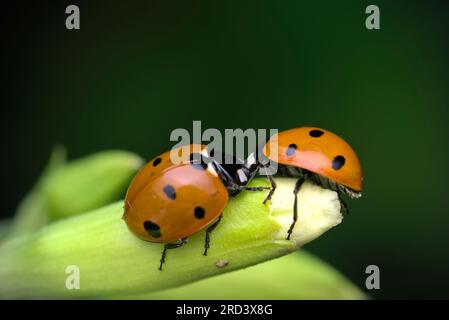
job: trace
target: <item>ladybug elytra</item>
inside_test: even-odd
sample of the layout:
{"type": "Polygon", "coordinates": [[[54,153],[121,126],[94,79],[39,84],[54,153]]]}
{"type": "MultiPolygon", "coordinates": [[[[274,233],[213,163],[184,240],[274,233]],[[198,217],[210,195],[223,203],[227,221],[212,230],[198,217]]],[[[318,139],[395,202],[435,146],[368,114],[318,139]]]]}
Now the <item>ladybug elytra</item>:
{"type": "MultiPolygon", "coordinates": [[[[344,140],[330,131],[314,127],[302,127],[281,132],[271,137],[263,149],[264,156],[279,165],[277,175],[298,178],[293,192],[295,198],[293,212],[293,221],[288,231],[287,240],[289,240],[298,217],[297,210],[297,195],[303,182],[309,180],[323,187],[337,192],[343,209],[348,212],[347,206],[340,195],[346,194],[351,198],[360,198],[363,185],[363,174],[360,162],[352,147],[344,140]],[[277,150],[275,154],[271,154],[271,144],[277,144],[277,150]]],[[[276,188],[276,184],[270,174],[266,175],[271,182],[272,188],[263,202],[270,200],[276,188]]]]}
{"type": "MultiPolygon", "coordinates": [[[[167,152],[148,162],[134,178],[129,187],[125,199],[125,211],[123,217],[131,231],[143,240],[165,244],[159,267],[160,271],[165,260],[167,250],[179,247],[186,243],[186,238],[206,228],[204,256],[206,255],[210,244],[210,234],[220,221],[222,213],[228,202],[229,195],[233,196],[244,190],[258,191],[267,189],[267,187],[250,187],[246,186],[255,174],[255,170],[251,171],[242,164],[235,164],[227,165],[219,163],[210,156],[205,146],[190,145],[187,154],[182,155],[185,161],[179,164],[173,164],[170,158],[170,152],[179,152],[181,148],[167,152]],[[195,153],[191,151],[200,149],[200,153],[195,153]]],[[[186,151],[185,146],[182,151],[186,151]]]]}

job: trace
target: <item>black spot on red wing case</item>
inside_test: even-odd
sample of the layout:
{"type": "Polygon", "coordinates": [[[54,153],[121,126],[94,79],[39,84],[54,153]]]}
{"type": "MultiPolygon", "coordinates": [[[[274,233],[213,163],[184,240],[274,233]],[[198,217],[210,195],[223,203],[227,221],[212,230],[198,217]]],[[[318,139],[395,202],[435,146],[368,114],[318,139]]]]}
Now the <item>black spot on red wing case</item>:
{"type": "Polygon", "coordinates": [[[161,234],[160,227],[156,224],[150,221],[145,221],[144,224],[143,223],[145,229],[152,237],[157,238],[161,237],[161,234]]]}
{"type": "Polygon", "coordinates": [[[160,158],[158,158],[153,161],[153,166],[155,167],[161,163],[162,159],[160,158]]]}
{"type": "Polygon", "coordinates": [[[195,207],[194,212],[195,217],[198,219],[203,219],[205,215],[205,210],[201,207],[195,207]]]}
{"type": "Polygon", "coordinates": [[[166,185],[163,189],[163,191],[169,199],[174,200],[176,199],[176,192],[174,187],[170,185],[166,185]]]}
{"type": "Polygon", "coordinates": [[[286,155],[289,156],[293,155],[295,153],[297,149],[297,145],[295,144],[290,144],[286,152],[286,155]]]}
{"type": "Polygon", "coordinates": [[[343,167],[345,163],[345,158],[343,156],[339,155],[335,157],[332,162],[332,167],[334,170],[338,170],[342,168],[340,167],[343,167]]]}
{"type": "Polygon", "coordinates": [[[321,137],[324,133],[323,131],[316,129],[314,129],[310,131],[309,134],[312,137],[316,138],[321,137]]]}

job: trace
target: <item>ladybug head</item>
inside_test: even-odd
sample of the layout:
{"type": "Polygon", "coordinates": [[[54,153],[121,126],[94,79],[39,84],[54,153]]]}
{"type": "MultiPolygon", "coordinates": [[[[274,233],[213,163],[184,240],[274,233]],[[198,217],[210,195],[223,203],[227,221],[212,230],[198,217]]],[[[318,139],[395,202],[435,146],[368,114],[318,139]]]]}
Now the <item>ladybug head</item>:
{"type": "Polygon", "coordinates": [[[258,171],[260,167],[260,164],[257,157],[257,153],[256,152],[252,152],[247,158],[244,162],[241,167],[238,171],[239,178],[241,182],[246,184],[253,178],[254,178],[258,171]]]}
{"type": "Polygon", "coordinates": [[[242,186],[246,186],[256,174],[259,168],[258,162],[254,153],[249,156],[245,161],[238,159],[234,156],[215,151],[211,158],[215,169],[223,181],[227,186],[232,185],[242,186]]]}

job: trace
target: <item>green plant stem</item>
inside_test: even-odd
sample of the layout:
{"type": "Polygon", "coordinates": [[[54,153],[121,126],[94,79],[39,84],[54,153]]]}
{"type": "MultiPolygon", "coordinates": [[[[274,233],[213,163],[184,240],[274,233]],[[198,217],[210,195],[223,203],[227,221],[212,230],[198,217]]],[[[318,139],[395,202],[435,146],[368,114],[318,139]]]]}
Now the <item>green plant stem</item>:
{"type": "Polygon", "coordinates": [[[12,219],[2,219],[4,220],[0,220],[0,242],[5,238],[8,236],[11,231],[12,223],[12,219]]]}
{"type": "MultiPolygon", "coordinates": [[[[143,241],[134,236],[121,218],[123,211],[123,202],[118,202],[97,210],[53,223],[33,233],[4,242],[0,247],[0,298],[62,298],[112,297],[118,295],[142,293],[166,289],[252,265],[290,253],[341,222],[340,204],[336,193],[305,182],[299,193],[299,220],[290,241],[284,240],[292,219],[293,196],[292,192],[295,179],[276,179],[278,188],[269,206],[262,204],[267,192],[245,192],[230,200],[221,223],[211,235],[211,246],[208,256],[202,256],[204,244],[204,231],[198,233],[190,238],[188,244],[178,249],[170,250],[163,271],[157,270],[163,245],[143,241]],[[80,268],[80,290],[70,290],[66,289],[66,268],[72,264],[80,268]],[[224,268],[216,265],[224,259],[229,263],[224,268]]],[[[268,185],[265,179],[255,179],[251,185],[268,185]]]]}
{"type": "Polygon", "coordinates": [[[292,254],[237,271],[198,281],[180,287],[149,293],[120,297],[124,299],[156,300],[165,299],[173,299],[184,300],[195,299],[232,300],[239,299],[250,300],[267,299],[271,300],[284,299],[302,300],[307,299],[364,299],[368,298],[363,292],[340,273],[329,265],[301,249],[297,254],[292,254]]]}
{"type": "Polygon", "coordinates": [[[35,231],[49,222],[98,208],[119,199],[124,189],[138,169],[143,165],[143,160],[135,154],[124,151],[106,151],[98,152],[82,158],[68,162],[65,161],[66,155],[63,147],[55,147],[52,153],[49,163],[36,184],[21,202],[14,217],[13,225],[9,237],[14,237],[35,231]]]}

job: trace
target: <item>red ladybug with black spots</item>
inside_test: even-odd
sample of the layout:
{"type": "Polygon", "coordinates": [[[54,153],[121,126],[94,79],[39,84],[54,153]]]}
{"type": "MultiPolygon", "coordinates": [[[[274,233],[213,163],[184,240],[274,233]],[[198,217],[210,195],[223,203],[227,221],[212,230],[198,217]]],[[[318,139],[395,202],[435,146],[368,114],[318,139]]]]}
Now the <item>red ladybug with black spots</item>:
{"type": "Polygon", "coordinates": [[[234,196],[243,190],[258,191],[268,189],[264,187],[246,187],[247,183],[252,179],[256,172],[255,167],[248,168],[243,164],[234,163],[230,164],[221,164],[209,155],[207,148],[202,145],[189,145],[165,153],[153,159],[135,176],[128,189],[125,199],[125,209],[123,217],[130,230],[143,240],[165,244],[163,250],[159,268],[161,270],[166,256],[167,250],[179,247],[186,243],[186,238],[206,228],[204,255],[206,255],[210,244],[210,234],[220,221],[223,211],[227,204],[230,195],[234,196]],[[173,164],[170,156],[173,152],[177,154],[180,160],[180,164],[173,164]]]}
{"type": "MultiPolygon", "coordinates": [[[[344,210],[348,211],[347,207],[340,195],[345,194],[352,198],[360,198],[363,186],[363,172],[359,159],[350,145],[340,137],[330,131],[314,127],[302,127],[281,132],[271,137],[263,149],[263,155],[271,161],[277,163],[278,167],[277,175],[298,178],[293,192],[295,198],[293,212],[293,221],[288,231],[287,240],[289,240],[298,217],[297,209],[298,193],[303,182],[309,180],[323,187],[336,191],[344,210]],[[278,148],[271,148],[274,144],[278,148]]],[[[272,187],[264,202],[270,200],[277,187],[271,175],[268,174],[272,187]]],[[[268,166],[261,164],[257,161],[259,166],[268,166]]],[[[256,158],[252,154],[250,158],[256,158]]]]}

